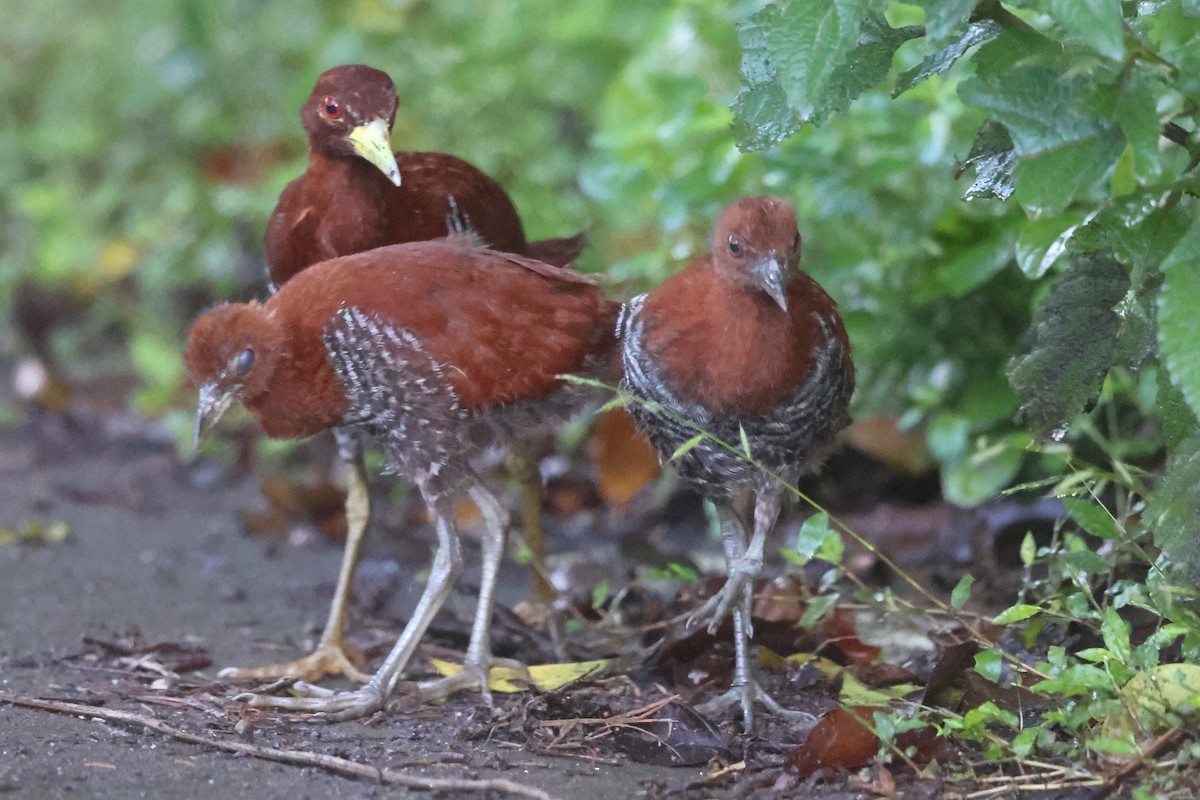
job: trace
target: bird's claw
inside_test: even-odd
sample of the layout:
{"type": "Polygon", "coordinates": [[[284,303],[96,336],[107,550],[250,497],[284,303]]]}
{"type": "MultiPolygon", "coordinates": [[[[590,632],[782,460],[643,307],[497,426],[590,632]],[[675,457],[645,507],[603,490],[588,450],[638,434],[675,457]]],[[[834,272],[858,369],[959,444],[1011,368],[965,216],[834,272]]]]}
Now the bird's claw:
{"type": "Polygon", "coordinates": [[[769,712],[793,724],[804,724],[809,727],[816,724],[817,718],[807,712],[785,708],[769,694],[752,678],[740,684],[734,684],[725,692],[697,706],[698,711],[710,715],[732,705],[739,705],[741,708],[744,730],[750,732],[753,726],[755,702],[761,703],[769,712]]]}
{"type": "Polygon", "coordinates": [[[327,676],[342,675],[356,682],[367,683],[371,676],[362,672],[358,667],[362,660],[362,655],[355,649],[344,643],[322,641],[312,653],[294,661],[251,668],[228,667],[218,671],[218,677],[225,679],[262,681],[283,678],[292,678],[305,682],[317,681],[327,676]]]}
{"type": "Polygon", "coordinates": [[[383,708],[384,700],[381,692],[373,681],[353,691],[340,691],[327,689],[298,680],[291,688],[298,696],[283,697],[245,692],[234,697],[234,701],[244,702],[255,707],[275,708],[287,711],[314,712],[313,722],[336,722],[366,716],[383,708]]]}
{"type": "MultiPolygon", "coordinates": [[[[721,623],[738,602],[742,602],[753,580],[759,573],[761,566],[747,565],[739,562],[733,566],[723,587],[686,618],[685,625],[688,630],[695,628],[703,621],[708,620],[708,633],[715,635],[721,623]]],[[[747,617],[747,638],[754,635],[747,617]]]]}

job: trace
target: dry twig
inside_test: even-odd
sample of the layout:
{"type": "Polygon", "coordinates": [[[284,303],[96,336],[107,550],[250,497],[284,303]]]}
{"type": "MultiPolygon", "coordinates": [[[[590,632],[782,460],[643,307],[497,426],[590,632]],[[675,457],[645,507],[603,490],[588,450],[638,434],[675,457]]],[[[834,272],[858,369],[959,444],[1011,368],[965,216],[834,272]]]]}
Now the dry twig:
{"type": "Polygon", "coordinates": [[[174,727],[155,718],[124,711],[67,702],[45,700],[0,691],[0,703],[131,726],[146,728],[181,741],[287,764],[318,767],[340,775],[362,778],[419,790],[439,790],[499,792],[537,800],[558,800],[544,791],[505,779],[467,779],[424,777],[407,774],[393,769],[381,768],[330,755],[300,751],[256,746],[248,743],[194,734],[174,727]]]}

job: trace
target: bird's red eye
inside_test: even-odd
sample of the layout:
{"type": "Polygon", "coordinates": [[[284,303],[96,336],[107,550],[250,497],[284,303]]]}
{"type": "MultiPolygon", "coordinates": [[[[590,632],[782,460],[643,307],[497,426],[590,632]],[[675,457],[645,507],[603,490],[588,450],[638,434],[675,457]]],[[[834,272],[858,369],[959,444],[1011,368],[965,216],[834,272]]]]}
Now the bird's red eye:
{"type": "Polygon", "coordinates": [[[728,240],[729,252],[735,256],[739,256],[741,252],[741,246],[735,237],[731,235],[728,240]]]}
{"type": "Polygon", "coordinates": [[[340,118],[342,114],[341,106],[338,100],[330,96],[325,96],[322,101],[322,104],[325,117],[331,120],[336,120],[340,118]]]}

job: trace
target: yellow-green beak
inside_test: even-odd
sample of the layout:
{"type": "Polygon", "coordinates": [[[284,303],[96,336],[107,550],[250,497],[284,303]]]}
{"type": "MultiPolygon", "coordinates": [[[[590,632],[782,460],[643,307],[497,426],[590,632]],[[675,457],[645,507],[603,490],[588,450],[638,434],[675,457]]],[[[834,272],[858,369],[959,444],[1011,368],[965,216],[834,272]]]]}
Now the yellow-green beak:
{"type": "Polygon", "coordinates": [[[227,388],[219,388],[213,381],[200,386],[194,438],[194,446],[198,448],[202,439],[224,414],[235,400],[235,392],[227,388]]]}
{"type": "Polygon", "coordinates": [[[401,186],[401,176],[390,144],[390,133],[386,119],[378,118],[354,128],[347,136],[353,147],[355,153],[375,166],[396,186],[401,186]]]}

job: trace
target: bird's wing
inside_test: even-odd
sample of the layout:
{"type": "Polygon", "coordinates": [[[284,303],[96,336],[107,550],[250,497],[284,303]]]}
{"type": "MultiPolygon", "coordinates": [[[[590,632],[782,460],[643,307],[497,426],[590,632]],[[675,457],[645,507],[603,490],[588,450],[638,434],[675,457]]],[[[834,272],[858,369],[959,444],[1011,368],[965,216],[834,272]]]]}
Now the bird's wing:
{"type": "Polygon", "coordinates": [[[353,306],[342,306],[332,317],[323,334],[324,345],[347,399],[347,410],[341,426],[353,428],[381,441],[394,462],[406,460],[409,454],[418,454],[428,464],[450,463],[454,459],[458,441],[457,422],[466,416],[450,383],[443,374],[442,366],[427,353],[419,340],[409,331],[391,326],[353,306]]]}

